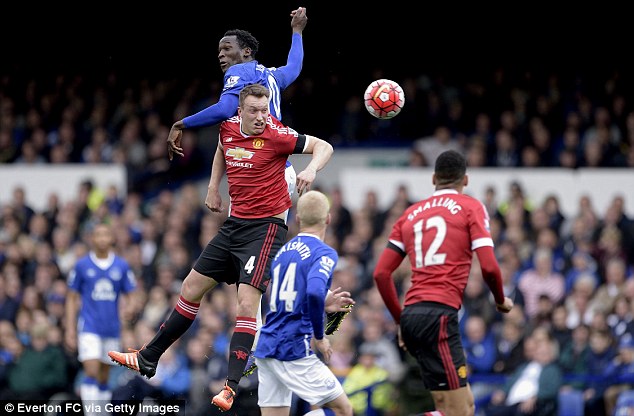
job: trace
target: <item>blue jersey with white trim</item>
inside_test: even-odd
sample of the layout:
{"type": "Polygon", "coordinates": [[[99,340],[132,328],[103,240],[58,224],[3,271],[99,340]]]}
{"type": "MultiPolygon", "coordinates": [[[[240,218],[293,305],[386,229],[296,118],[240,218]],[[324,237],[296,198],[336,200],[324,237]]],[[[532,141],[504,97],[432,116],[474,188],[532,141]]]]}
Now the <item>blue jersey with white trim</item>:
{"type": "Polygon", "coordinates": [[[78,319],[78,332],[85,332],[97,334],[104,337],[120,337],[120,322],[118,308],[120,294],[130,292],[136,288],[136,282],[134,274],[125,259],[110,252],[108,259],[97,259],[92,251],[89,254],[79,259],[69,274],[67,281],[69,288],[79,293],[81,297],[81,307],[78,319]]]}
{"type": "MultiPolygon", "coordinates": [[[[338,260],[337,252],[314,235],[305,233],[299,233],[279,250],[271,265],[271,274],[269,310],[266,316],[265,322],[260,331],[258,345],[254,355],[259,358],[273,358],[283,361],[290,361],[311,355],[310,342],[313,335],[308,296],[309,289],[323,293],[324,300],[332,282],[332,275],[338,260]]],[[[322,309],[312,313],[320,313],[322,320],[326,315],[322,309]]]]}
{"type": "Polygon", "coordinates": [[[256,61],[249,62],[232,65],[226,72],[224,78],[224,87],[221,94],[232,94],[238,97],[240,92],[246,85],[253,84],[260,84],[267,87],[270,91],[269,106],[270,114],[274,116],[279,120],[282,120],[281,107],[281,90],[285,89],[294,79],[287,80],[283,72],[274,67],[267,68],[256,61]]]}
{"type": "Polygon", "coordinates": [[[245,85],[256,83],[266,86],[270,91],[270,114],[282,121],[281,106],[281,92],[297,79],[302,69],[304,56],[302,35],[298,33],[293,33],[290,49],[286,65],[278,67],[265,67],[256,61],[251,61],[232,65],[224,74],[223,89],[220,95],[218,102],[182,120],[186,128],[209,126],[217,124],[237,114],[237,109],[239,105],[239,92],[245,85]]]}

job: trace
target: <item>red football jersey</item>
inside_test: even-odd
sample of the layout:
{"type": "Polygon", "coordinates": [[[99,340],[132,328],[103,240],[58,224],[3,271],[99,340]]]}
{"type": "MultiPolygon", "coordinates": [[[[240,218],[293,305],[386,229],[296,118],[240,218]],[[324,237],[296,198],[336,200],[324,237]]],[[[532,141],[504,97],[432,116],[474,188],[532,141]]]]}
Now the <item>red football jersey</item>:
{"type": "Polygon", "coordinates": [[[292,206],[285,177],[285,165],[289,155],[293,153],[299,136],[296,131],[286,126],[271,116],[267,119],[266,127],[263,133],[257,136],[250,136],[243,134],[240,127],[241,119],[237,115],[221,123],[219,140],[223,145],[231,207],[231,215],[240,218],[264,218],[279,214],[292,206]]]}
{"type": "Polygon", "coordinates": [[[485,246],[493,246],[493,241],[490,234],[488,213],[481,202],[469,196],[461,194],[454,190],[438,190],[431,197],[411,205],[395,223],[388,240],[408,255],[412,271],[412,283],[405,297],[404,305],[425,301],[439,302],[459,309],[462,303],[464,290],[468,280],[474,249],[485,246]]]}

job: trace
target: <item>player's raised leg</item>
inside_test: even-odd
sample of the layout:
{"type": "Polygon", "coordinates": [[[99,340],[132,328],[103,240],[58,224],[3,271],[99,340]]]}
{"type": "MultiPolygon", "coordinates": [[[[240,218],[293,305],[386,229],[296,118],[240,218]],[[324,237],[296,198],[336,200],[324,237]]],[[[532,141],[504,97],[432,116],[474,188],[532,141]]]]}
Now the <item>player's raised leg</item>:
{"type": "Polygon", "coordinates": [[[197,315],[202,298],[206,292],[217,285],[216,281],[192,269],[183,282],[179,299],[176,305],[166,321],[162,323],[158,331],[152,340],[139,350],[131,350],[131,352],[123,352],[111,351],[107,354],[116,363],[138,372],[149,379],[154,376],[158,362],[162,354],[178,339],[188,330],[197,315]]]}

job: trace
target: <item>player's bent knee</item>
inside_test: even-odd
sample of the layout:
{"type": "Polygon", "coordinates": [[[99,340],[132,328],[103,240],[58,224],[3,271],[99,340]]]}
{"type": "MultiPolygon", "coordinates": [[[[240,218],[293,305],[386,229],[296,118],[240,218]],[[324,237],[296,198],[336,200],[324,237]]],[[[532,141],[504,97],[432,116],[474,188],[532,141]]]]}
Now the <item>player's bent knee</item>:
{"type": "Polygon", "coordinates": [[[334,411],[337,416],[354,416],[354,412],[351,404],[348,398],[344,393],[334,400],[330,402],[327,406],[334,411]]]}
{"type": "Polygon", "coordinates": [[[436,391],[432,392],[432,395],[436,409],[447,415],[470,416],[474,416],[475,412],[475,404],[469,389],[465,387],[456,390],[440,391],[436,391]]]}
{"type": "Polygon", "coordinates": [[[254,287],[247,284],[241,284],[238,289],[238,297],[237,314],[240,316],[245,316],[256,317],[258,309],[259,309],[262,295],[262,292],[258,289],[254,287]]]}
{"type": "Polygon", "coordinates": [[[183,282],[181,288],[181,295],[187,300],[191,302],[200,302],[200,301],[207,291],[216,286],[217,282],[215,280],[201,274],[192,269],[183,282]]]}

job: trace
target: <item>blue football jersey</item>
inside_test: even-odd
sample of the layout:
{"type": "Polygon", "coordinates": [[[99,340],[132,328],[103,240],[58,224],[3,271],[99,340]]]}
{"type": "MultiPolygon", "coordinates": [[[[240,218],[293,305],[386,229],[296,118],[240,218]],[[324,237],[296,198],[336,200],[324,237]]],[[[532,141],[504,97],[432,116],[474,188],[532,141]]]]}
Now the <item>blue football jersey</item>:
{"type": "Polygon", "coordinates": [[[112,253],[107,260],[103,259],[97,259],[91,251],[89,254],[79,259],[69,274],[67,281],[69,288],[79,293],[81,298],[81,307],[79,312],[77,328],[78,332],[87,332],[97,334],[104,337],[120,337],[120,322],[118,308],[120,294],[130,292],[136,288],[136,282],[134,274],[125,259],[112,253]]]}
{"type": "Polygon", "coordinates": [[[309,281],[311,285],[320,285],[325,296],[332,283],[332,275],[338,260],[337,252],[314,235],[301,233],[288,242],[279,250],[271,264],[271,273],[269,311],[266,316],[265,323],[261,329],[258,344],[254,355],[259,358],[273,358],[283,361],[290,361],[311,355],[310,342],[313,335],[313,328],[309,314],[307,288],[309,281]]]}
{"type": "Polygon", "coordinates": [[[267,68],[256,61],[245,62],[231,66],[225,73],[224,78],[224,85],[222,94],[230,93],[238,96],[243,87],[250,84],[260,84],[266,86],[270,92],[269,105],[270,103],[270,113],[279,120],[282,120],[281,103],[281,90],[283,90],[295,80],[293,79],[287,80],[283,72],[274,67],[267,68]]]}

